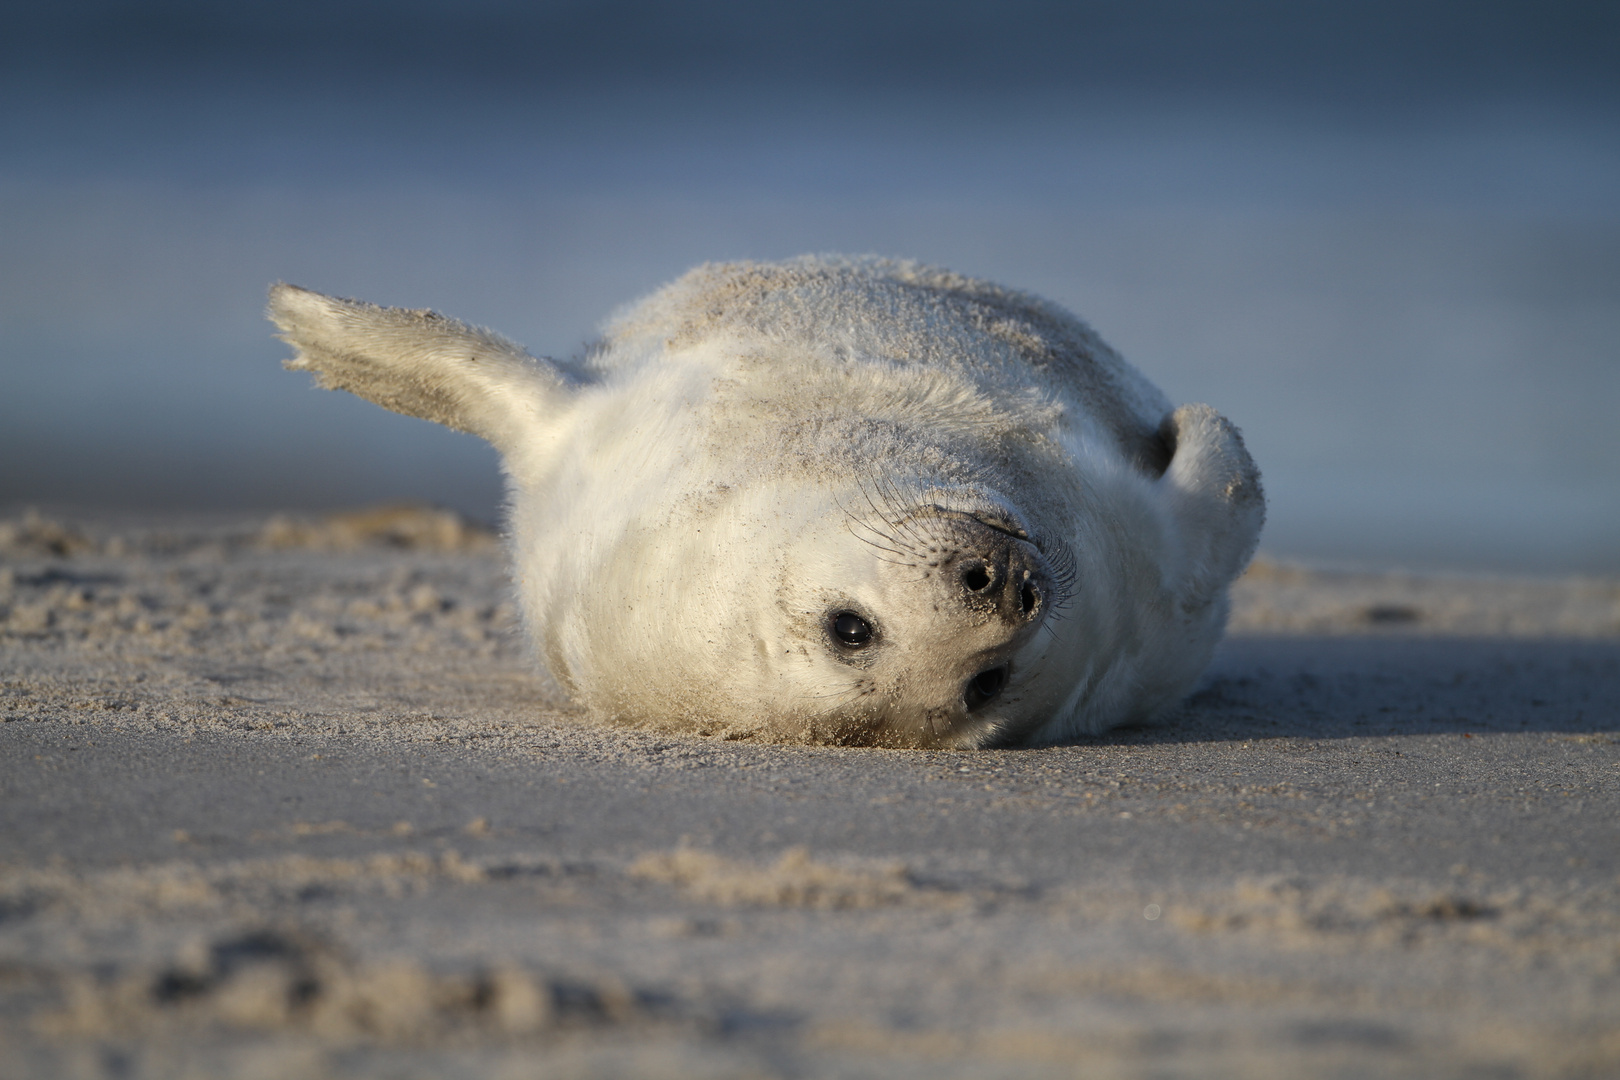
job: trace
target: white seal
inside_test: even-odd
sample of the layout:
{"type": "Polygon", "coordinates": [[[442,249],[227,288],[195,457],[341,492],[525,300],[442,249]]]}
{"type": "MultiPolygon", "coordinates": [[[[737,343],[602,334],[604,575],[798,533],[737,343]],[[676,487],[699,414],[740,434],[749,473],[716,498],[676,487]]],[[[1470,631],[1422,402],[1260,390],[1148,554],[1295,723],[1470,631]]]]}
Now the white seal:
{"type": "Polygon", "coordinates": [[[886,260],[807,257],[783,263],[703,265],[618,315],[579,361],[537,360],[498,335],[431,313],[339,300],[281,283],[271,290],[269,315],[298,354],[287,366],[314,372],[320,384],[484,437],[500,450],[510,482],[510,543],[526,627],[551,676],[582,706],[601,720],[743,738],[904,747],[977,747],[1057,742],[1159,714],[1179,702],[1205,667],[1226,621],[1228,585],[1252,556],[1265,513],[1259,475],[1235,428],[1206,405],[1176,408],[1078,319],[1039,298],[935,268],[886,260]]]}

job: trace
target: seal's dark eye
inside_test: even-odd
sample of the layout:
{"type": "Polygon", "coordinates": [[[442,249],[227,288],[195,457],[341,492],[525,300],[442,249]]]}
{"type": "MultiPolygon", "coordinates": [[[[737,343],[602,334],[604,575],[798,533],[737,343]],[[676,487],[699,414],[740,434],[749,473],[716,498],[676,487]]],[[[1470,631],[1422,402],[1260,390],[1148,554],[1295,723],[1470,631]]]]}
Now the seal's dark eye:
{"type": "Polygon", "coordinates": [[[870,625],[858,615],[852,612],[844,611],[836,614],[832,621],[833,632],[840,642],[849,647],[862,647],[871,640],[872,632],[870,625]]]}

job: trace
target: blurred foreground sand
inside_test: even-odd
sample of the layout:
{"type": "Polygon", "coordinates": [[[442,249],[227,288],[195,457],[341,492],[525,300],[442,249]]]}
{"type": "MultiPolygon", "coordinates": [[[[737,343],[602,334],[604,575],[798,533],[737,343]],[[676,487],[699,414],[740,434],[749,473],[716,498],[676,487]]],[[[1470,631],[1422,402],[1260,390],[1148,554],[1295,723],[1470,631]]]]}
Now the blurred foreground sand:
{"type": "Polygon", "coordinates": [[[1261,561],[1237,587],[1232,632],[1203,688],[1168,722],[1053,750],[952,753],[770,746],[593,728],[570,716],[524,655],[494,539],[447,514],[373,510],[329,519],[10,517],[0,529],[0,1075],[93,1077],[814,1076],[924,1077],[1612,1076],[1620,1072],[1620,582],[1323,573],[1261,561]]]}

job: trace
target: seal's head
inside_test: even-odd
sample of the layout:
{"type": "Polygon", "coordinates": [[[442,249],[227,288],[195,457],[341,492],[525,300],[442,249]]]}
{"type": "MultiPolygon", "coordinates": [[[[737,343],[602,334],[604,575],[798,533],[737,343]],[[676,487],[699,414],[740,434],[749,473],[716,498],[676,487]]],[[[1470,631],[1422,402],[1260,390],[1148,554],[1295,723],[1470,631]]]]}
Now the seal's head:
{"type": "Polygon", "coordinates": [[[807,732],[819,741],[889,745],[977,745],[1008,724],[1007,709],[1018,711],[1024,686],[1019,664],[1060,599],[1064,583],[1026,529],[1008,512],[971,512],[929,502],[899,513],[849,513],[846,531],[867,550],[829,543],[841,586],[792,586],[786,630],[794,643],[783,650],[787,679],[824,697],[825,705],[807,715],[807,732]]]}
{"type": "Polygon", "coordinates": [[[554,679],[603,720],[747,737],[884,746],[976,746],[1051,741],[1160,713],[1183,695],[1205,665],[1226,619],[1226,587],[1251,555],[1264,512],[1257,473],[1234,428],[1204,405],[1175,409],[1076,319],[1031,297],[909,263],[808,259],[786,264],[703,267],[619,317],[585,360],[571,366],[537,361],[497,336],[428,313],[377,308],[278,285],[271,314],[321,382],[485,436],[502,450],[512,486],[511,542],[526,624],[554,679]]]}
{"type": "Polygon", "coordinates": [[[853,482],[839,491],[808,487],[785,499],[780,491],[736,488],[686,509],[677,527],[621,534],[601,576],[577,589],[554,588],[552,606],[576,615],[549,619],[541,642],[553,672],[590,673],[590,702],[607,718],[681,717],[685,725],[738,737],[762,736],[847,745],[976,746],[993,740],[1026,713],[1024,659],[1040,653],[1049,619],[1061,619],[1071,567],[1060,545],[1053,554],[1013,511],[988,499],[906,498],[890,483],[853,482]]]}

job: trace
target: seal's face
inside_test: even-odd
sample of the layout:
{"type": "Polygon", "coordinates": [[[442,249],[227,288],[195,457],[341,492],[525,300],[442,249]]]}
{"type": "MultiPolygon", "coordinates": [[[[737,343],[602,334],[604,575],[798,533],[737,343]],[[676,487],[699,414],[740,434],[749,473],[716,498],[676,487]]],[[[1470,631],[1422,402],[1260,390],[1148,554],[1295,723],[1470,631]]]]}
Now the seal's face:
{"type": "Polygon", "coordinates": [[[641,717],[659,710],[688,718],[700,730],[724,731],[733,737],[785,737],[811,742],[879,746],[981,746],[1030,729],[1052,703],[1033,690],[1060,622],[1072,574],[1064,549],[1034,534],[1004,502],[975,493],[932,490],[928,501],[895,505],[853,485],[737,488],[692,508],[676,526],[621,535],[604,573],[573,591],[574,616],[554,619],[544,646],[554,672],[590,672],[594,701],[609,718],[641,717]]]}
{"type": "Polygon", "coordinates": [[[983,745],[1001,731],[1019,727],[1030,706],[1028,688],[1047,622],[1065,602],[1065,567],[1048,556],[1015,513],[988,500],[958,500],[968,510],[930,501],[900,513],[848,512],[837,529],[811,529],[790,544],[784,564],[796,570],[778,579],[778,609],[784,617],[777,684],[792,686],[807,737],[815,741],[865,745],[910,746],[983,745]]]}

